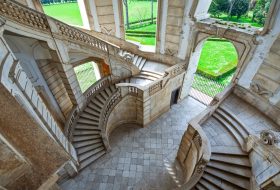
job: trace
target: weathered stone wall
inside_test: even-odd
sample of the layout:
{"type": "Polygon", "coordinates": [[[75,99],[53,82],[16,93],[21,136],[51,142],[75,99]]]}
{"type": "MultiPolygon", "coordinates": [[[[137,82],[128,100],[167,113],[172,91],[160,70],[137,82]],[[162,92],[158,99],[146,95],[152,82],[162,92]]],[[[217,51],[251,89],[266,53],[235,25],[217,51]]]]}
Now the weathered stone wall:
{"type": "Polygon", "coordinates": [[[41,127],[39,127],[23,108],[16,100],[5,88],[1,83],[0,88],[0,106],[3,110],[0,114],[0,134],[6,138],[9,142],[21,155],[27,162],[30,166],[30,170],[24,170],[24,175],[17,180],[15,180],[6,187],[6,188],[11,190],[16,189],[36,189],[46,180],[60,168],[64,163],[70,159],[70,156],[64,151],[62,147],[55,142],[41,127]]]}
{"type": "Polygon", "coordinates": [[[117,127],[123,124],[130,123],[137,123],[137,97],[129,95],[127,95],[117,104],[111,113],[108,119],[106,130],[108,135],[117,127]]]}

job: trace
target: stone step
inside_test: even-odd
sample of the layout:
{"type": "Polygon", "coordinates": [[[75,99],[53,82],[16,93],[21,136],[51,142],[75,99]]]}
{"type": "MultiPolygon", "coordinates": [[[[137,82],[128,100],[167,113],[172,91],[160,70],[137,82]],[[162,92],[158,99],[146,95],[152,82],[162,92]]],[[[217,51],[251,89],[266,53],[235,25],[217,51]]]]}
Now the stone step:
{"type": "Polygon", "coordinates": [[[158,72],[145,70],[142,70],[141,73],[145,73],[144,74],[153,76],[157,78],[159,78],[163,77],[163,74],[158,72]]]}
{"type": "Polygon", "coordinates": [[[247,156],[241,155],[228,155],[224,154],[212,153],[211,156],[211,160],[227,163],[234,164],[234,165],[238,165],[242,166],[251,167],[250,161],[249,160],[247,156]]]}
{"type": "Polygon", "coordinates": [[[207,190],[209,189],[205,189],[207,188],[202,185],[202,184],[198,182],[196,185],[196,188],[199,190],[207,190]]]}
{"type": "Polygon", "coordinates": [[[248,137],[251,133],[252,135],[252,132],[250,132],[250,128],[248,128],[239,120],[241,119],[237,119],[239,118],[229,110],[223,106],[220,106],[219,109],[223,111],[225,113],[235,121],[240,125],[238,126],[241,126],[243,130],[244,130],[248,137]]]}
{"type": "Polygon", "coordinates": [[[104,90],[100,92],[100,96],[102,96],[104,100],[107,100],[108,98],[108,96],[104,90]]]}
{"type": "Polygon", "coordinates": [[[230,173],[235,175],[240,176],[247,178],[250,178],[252,174],[251,171],[251,169],[247,167],[232,165],[231,164],[217,161],[211,161],[206,165],[208,166],[212,166],[210,167],[214,168],[225,171],[225,172],[230,173]]]}
{"type": "Polygon", "coordinates": [[[101,108],[93,103],[94,102],[90,102],[88,105],[88,107],[89,107],[100,114],[101,112],[101,108]]]}
{"type": "Polygon", "coordinates": [[[99,121],[98,123],[97,121],[85,118],[82,118],[80,117],[77,122],[77,123],[82,124],[87,124],[95,126],[98,126],[99,125],[99,121]]]}
{"type": "Polygon", "coordinates": [[[249,178],[245,178],[238,176],[232,174],[218,169],[207,166],[205,171],[206,171],[216,177],[233,184],[237,185],[239,188],[247,190],[250,188],[250,180],[247,179],[249,178]]]}
{"type": "Polygon", "coordinates": [[[99,130],[79,130],[75,129],[73,133],[74,136],[78,136],[89,135],[95,135],[100,134],[100,130],[101,132],[100,128],[99,130]]]}
{"type": "Polygon", "coordinates": [[[79,161],[81,162],[87,159],[88,159],[88,158],[93,156],[101,151],[105,150],[104,146],[101,146],[97,148],[87,152],[80,155],[79,156],[79,161]]]}
{"type": "Polygon", "coordinates": [[[136,65],[139,69],[139,66],[143,58],[142,57],[138,57],[137,62],[136,60],[135,67],[136,65]]]}
{"type": "Polygon", "coordinates": [[[81,124],[77,123],[76,127],[75,125],[75,130],[101,130],[97,127],[99,126],[95,126],[86,124],[81,124]]]}
{"type": "Polygon", "coordinates": [[[89,158],[80,163],[79,170],[81,170],[98,159],[107,153],[106,152],[104,149],[103,151],[101,151],[93,156],[92,156],[89,158]]]}
{"type": "Polygon", "coordinates": [[[138,55],[135,55],[133,59],[133,64],[135,65],[138,59],[138,55]]]}
{"type": "Polygon", "coordinates": [[[100,93],[94,97],[98,100],[104,105],[106,101],[107,100],[103,98],[100,93]]]}
{"type": "Polygon", "coordinates": [[[80,147],[84,147],[97,143],[102,142],[102,139],[100,138],[98,139],[90,140],[86,141],[78,142],[73,143],[74,147],[77,149],[82,148],[80,147]]]}
{"type": "Polygon", "coordinates": [[[85,112],[97,117],[98,119],[100,115],[100,112],[97,111],[88,106],[88,107],[84,109],[84,113],[85,112]]]}
{"type": "Polygon", "coordinates": [[[243,139],[247,138],[249,134],[244,129],[239,123],[228,115],[223,110],[219,109],[218,110],[217,108],[216,113],[219,115],[233,127],[234,127],[236,131],[238,131],[240,135],[241,135],[243,139]]]}
{"type": "Polygon", "coordinates": [[[117,89],[115,85],[110,85],[109,87],[112,93],[114,93],[117,89]]]}
{"type": "Polygon", "coordinates": [[[143,58],[140,63],[138,67],[140,71],[141,70],[142,70],[146,62],[146,60],[147,59],[143,58]]]}
{"type": "Polygon", "coordinates": [[[216,113],[215,112],[212,116],[220,123],[221,123],[224,128],[237,140],[238,144],[242,147],[244,146],[245,142],[243,138],[239,132],[232,126],[219,115],[216,113]]]}
{"type": "Polygon", "coordinates": [[[97,115],[90,114],[86,112],[83,112],[80,116],[80,118],[84,118],[96,121],[97,122],[99,122],[99,117],[95,116],[97,115]]]}
{"type": "Polygon", "coordinates": [[[108,97],[109,98],[112,94],[112,89],[111,91],[110,87],[106,88],[105,87],[105,91],[108,97]]]}
{"type": "Polygon", "coordinates": [[[151,75],[147,75],[143,73],[139,73],[139,74],[132,77],[136,78],[140,78],[149,80],[154,81],[158,79],[157,77],[151,75]]]}
{"type": "Polygon", "coordinates": [[[206,188],[210,190],[222,190],[220,188],[208,181],[204,179],[203,180],[203,176],[199,181],[200,185],[201,184],[206,188]]]}
{"type": "Polygon", "coordinates": [[[238,187],[233,184],[230,183],[214,176],[206,171],[205,171],[202,177],[204,179],[211,183],[216,185],[217,186],[221,188],[219,189],[226,190],[236,190],[238,187]]]}
{"type": "Polygon", "coordinates": [[[100,138],[100,142],[94,143],[95,144],[90,144],[90,145],[79,148],[76,150],[78,155],[80,155],[87,152],[102,146],[104,146],[100,138]]]}
{"type": "Polygon", "coordinates": [[[98,106],[98,107],[102,109],[104,104],[104,103],[99,100],[100,99],[95,98],[90,101],[93,102],[93,104],[98,106]]]}
{"type": "Polygon", "coordinates": [[[236,155],[242,155],[246,156],[249,155],[245,152],[239,147],[222,146],[212,146],[211,148],[211,152],[214,153],[221,154],[236,155]]]}
{"type": "Polygon", "coordinates": [[[72,140],[74,143],[77,142],[85,141],[97,139],[101,138],[100,134],[94,134],[96,135],[91,135],[77,136],[73,136],[73,140],[72,140]]]}

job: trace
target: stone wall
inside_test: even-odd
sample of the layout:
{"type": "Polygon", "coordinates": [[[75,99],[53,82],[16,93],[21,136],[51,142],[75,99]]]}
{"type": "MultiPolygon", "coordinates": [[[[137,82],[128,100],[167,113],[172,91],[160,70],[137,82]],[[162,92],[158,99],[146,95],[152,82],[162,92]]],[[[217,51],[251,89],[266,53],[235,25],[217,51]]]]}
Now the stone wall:
{"type": "Polygon", "coordinates": [[[137,123],[137,101],[137,97],[129,95],[127,95],[117,104],[109,116],[106,128],[107,133],[108,137],[112,131],[117,127],[123,124],[130,123],[137,123]]]}

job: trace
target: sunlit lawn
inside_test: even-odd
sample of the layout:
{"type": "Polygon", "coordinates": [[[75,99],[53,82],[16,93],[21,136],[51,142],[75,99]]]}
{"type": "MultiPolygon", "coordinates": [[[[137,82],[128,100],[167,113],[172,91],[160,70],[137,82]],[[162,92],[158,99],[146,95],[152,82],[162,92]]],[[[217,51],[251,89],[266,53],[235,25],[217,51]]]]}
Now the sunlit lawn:
{"type": "Polygon", "coordinates": [[[82,20],[80,13],[80,11],[77,3],[63,3],[59,4],[45,5],[43,7],[44,12],[48,15],[64,22],[68,24],[76,25],[81,26],[83,25],[82,20]]]}

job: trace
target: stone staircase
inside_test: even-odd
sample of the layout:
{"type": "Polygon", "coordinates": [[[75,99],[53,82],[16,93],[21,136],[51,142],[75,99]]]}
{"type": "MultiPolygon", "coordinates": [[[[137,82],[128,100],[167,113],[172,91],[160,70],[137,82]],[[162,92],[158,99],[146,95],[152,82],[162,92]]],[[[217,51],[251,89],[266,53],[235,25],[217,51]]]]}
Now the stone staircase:
{"type": "Polygon", "coordinates": [[[219,107],[214,113],[202,126],[211,143],[211,156],[210,160],[207,164],[204,172],[198,183],[191,189],[196,190],[246,190],[250,189],[251,166],[248,153],[244,151],[245,139],[249,134],[246,128],[233,114],[223,107],[219,107]]]}
{"type": "Polygon", "coordinates": [[[78,158],[80,164],[79,168],[80,170],[84,168],[102,156],[106,153],[106,149],[103,142],[101,135],[101,127],[99,126],[102,110],[105,104],[108,100],[116,91],[115,85],[111,85],[98,92],[90,101],[87,106],[80,115],[73,130],[72,142],[77,152],[78,158]]]}
{"type": "Polygon", "coordinates": [[[131,53],[124,50],[120,50],[119,53],[119,55],[123,57],[128,54],[132,56],[133,58],[133,59],[132,63],[141,71],[145,65],[145,64],[147,60],[144,58],[138,55],[135,55],[131,53]]]}

